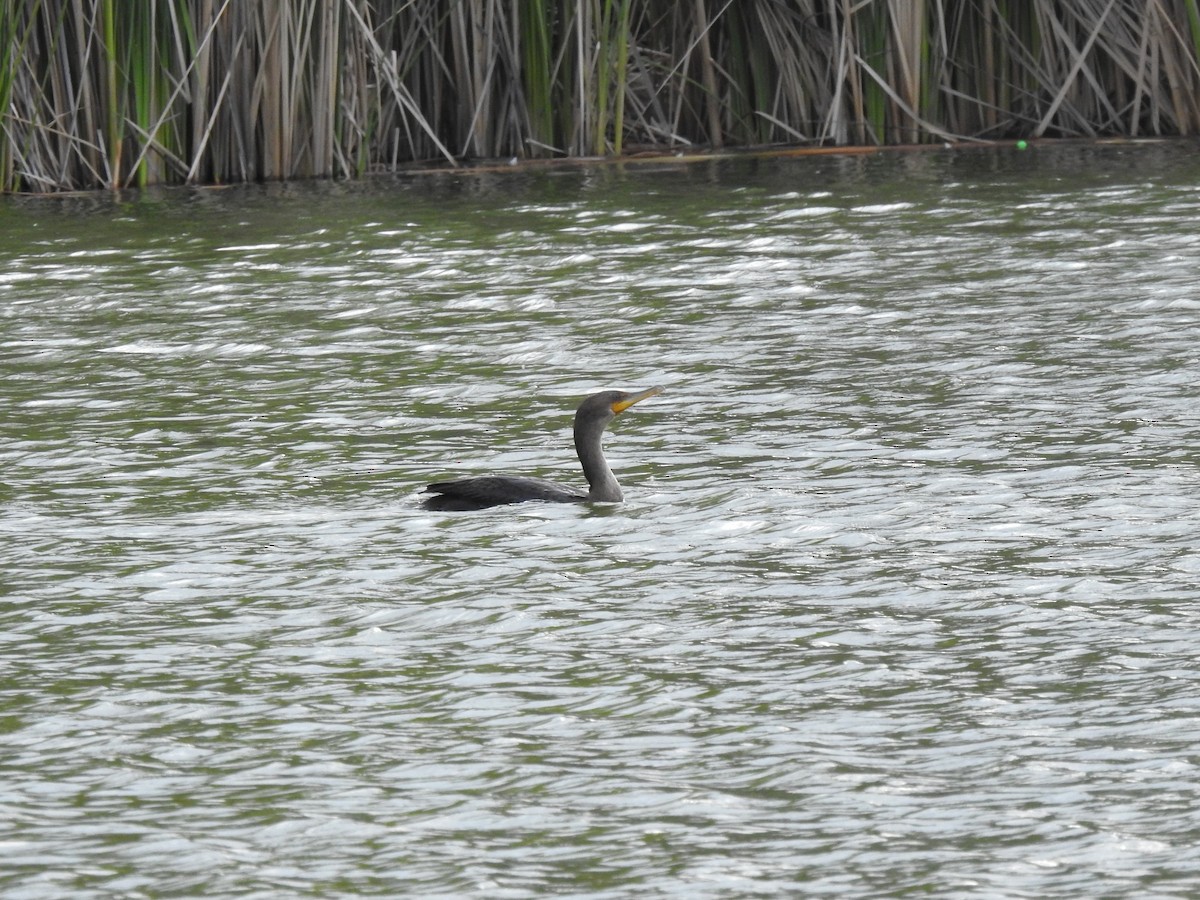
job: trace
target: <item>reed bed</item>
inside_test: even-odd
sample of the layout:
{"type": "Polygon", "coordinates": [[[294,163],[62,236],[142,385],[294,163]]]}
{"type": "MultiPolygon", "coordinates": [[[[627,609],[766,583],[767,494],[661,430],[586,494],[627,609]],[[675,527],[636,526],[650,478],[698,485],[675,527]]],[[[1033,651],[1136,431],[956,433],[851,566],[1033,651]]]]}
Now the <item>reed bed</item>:
{"type": "Polygon", "coordinates": [[[0,190],[47,191],[171,183],[221,183],[270,179],[356,176],[420,160],[603,155],[650,149],[789,144],[844,145],[1052,136],[1191,135],[1200,130],[1200,0],[505,0],[0,0],[0,190]]]}

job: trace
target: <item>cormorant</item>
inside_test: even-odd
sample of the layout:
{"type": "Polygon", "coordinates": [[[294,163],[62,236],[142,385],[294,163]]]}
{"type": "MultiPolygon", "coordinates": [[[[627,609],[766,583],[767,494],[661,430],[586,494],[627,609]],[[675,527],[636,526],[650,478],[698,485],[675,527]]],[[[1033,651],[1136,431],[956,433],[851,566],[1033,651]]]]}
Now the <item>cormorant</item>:
{"type": "Polygon", "coordinates": [[[660,393],[663,388],[656,386],[640,392],[604,391],[586,398],[578,408],[574,420],[574,439],[576,450],[590,490],[585,494],[540,478],[506,476],[502,475],[474,477],[431,484],[426,487],[424,493],[431,495],[422,501],[424,508],[435,511],[459,511],[484,509],[492,506],[530,501],[563,502],[623,502],[623,493],[603,454],[602,441],[605,427],[613,418],[640,401],[660,393]]]}

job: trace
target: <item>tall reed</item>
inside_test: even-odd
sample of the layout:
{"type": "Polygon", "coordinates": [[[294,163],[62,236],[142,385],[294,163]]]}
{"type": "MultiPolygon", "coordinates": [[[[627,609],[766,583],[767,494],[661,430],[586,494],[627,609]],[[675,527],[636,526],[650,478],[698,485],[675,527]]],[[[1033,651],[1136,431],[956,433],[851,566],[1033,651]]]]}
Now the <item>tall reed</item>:
{"type": "Polygon", "coordinates": [[[630,150],[723,145],[889,143],[1032,136],[1189,135],[1200,132],[1200,0],[636,0],[90,0],[0,0],[0,190],[44,191],[151,184],[356,176],[417,160],[619,154],[630,150]]]}

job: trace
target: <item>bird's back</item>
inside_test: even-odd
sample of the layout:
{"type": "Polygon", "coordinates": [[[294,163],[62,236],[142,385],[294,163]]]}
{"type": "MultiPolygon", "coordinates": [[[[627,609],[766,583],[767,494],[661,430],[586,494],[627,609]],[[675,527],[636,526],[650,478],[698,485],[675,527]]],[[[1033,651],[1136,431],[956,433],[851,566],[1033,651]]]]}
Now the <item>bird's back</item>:
{"type": "Polygon", "coordinates": [[[532,501],[555,502],[583,502],[588,498],[584,495],[544,479],[528,477],[502,476],[481,476],[431,484],[424,490],[429,496],[423,502],[424,508],[435,511],[460,511],[484,509],[493,506],[532,501]]]}

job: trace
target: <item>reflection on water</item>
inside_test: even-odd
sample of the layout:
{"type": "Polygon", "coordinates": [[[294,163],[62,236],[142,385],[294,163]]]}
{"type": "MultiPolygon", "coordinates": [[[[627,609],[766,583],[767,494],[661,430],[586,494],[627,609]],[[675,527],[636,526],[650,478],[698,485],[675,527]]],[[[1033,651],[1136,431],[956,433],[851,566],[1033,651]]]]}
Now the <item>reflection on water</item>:
{"type": "Polygon", "coordinates": [[[79,200],[7,199],[0,217],[1,563],[6,574],[0,726],[4,732],[5,896],[334,895],[867,896],[905,892],[1021,896],[1188,896],[1196,863],[1197,624],[1197,269],[1198,165],[1185,148],[1165,145],[603,167],[79,200]],[[581,483],[569,436],[574,404],[592,390],[657,383],[668,391],[614,423],[606,447],[628,498],[623,507],[525,506],[468,514],[429,514],[415,504],[416,490],[434,478],[497,471],[581,483]]]}

